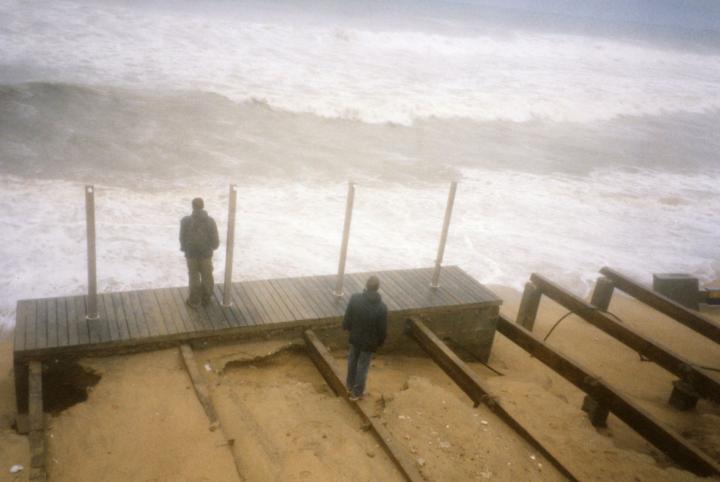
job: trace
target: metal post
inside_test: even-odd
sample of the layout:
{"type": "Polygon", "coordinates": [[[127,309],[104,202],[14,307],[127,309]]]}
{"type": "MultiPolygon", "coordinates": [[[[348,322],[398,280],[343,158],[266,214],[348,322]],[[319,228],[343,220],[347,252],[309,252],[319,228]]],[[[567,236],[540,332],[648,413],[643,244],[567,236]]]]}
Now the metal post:
{"type": "Polygon", "coordinates": [[[344,227],[339,263],[336,288],[333,294],[338,298],[343,296],[343,285],[346,259],[352,215],[354,199],[355,187],[354,183],[350,182],[348,184],[348,189],[344,227]]]}
{"type": "Polygon", "coordinates": [[[237,191],[237,185],[231,184],[229,188],[229,197],[228,220],[227,232],[226,251],[226,261],[223,300],[223,306],[228,307],[231,305],[230,294],[232,279],[233,256],[234,248],[235,226],[237,191]]]}
{"type": "Polygon", "coordinates": [[[88,281],[88,292],[86,308],[86,319],[91,320],[96,320],[99,318],[97,306],[97,291],[96,268],[96,248],[95,215],[94,186],[90,185],[86,185],[85,190],[86,217],[87,237],[87,259],[88,281]]]}
{"type": "Polygon", "coordinates": [[[440,242],[435,263],[435,268],[430,287],[436,290],[439,286],[439,279],[449,227],[452,214],[457,186],[457,181],[451,182],[446,209],[440,242]]]}

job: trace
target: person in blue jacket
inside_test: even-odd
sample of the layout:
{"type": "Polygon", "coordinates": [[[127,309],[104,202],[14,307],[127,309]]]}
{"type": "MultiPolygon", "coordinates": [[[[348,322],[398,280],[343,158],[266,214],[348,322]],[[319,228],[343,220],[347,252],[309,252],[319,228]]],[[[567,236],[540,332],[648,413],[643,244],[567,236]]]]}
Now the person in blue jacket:
{"type": "Polygon", "coordinates": [[[366,289],[361,293],[356,293],[351,296],[345,314],[343,322],[343,329],[349,332],[349,345],[348,364],[346,384],[351,400],[356,401],[363,398],[370,363],[373,353],[384,343],[387,332],[387,308],[379,292],[380,282],[376,276],[371,276],[366,283],[366,289]]]}

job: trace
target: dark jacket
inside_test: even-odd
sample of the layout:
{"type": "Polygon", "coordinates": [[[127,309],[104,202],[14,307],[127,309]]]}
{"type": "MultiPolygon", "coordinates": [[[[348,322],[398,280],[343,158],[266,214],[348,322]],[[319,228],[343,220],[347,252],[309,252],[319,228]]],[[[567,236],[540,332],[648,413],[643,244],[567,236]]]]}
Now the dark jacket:
{"type": "Polygon", "coordinates": [[[374,352],[384,343],[387,331],[387,308],[378,292],[366,290],[362,293],[357,293],[352,295],[347,307],[343,322],[343,329],[350,332],[349,342],[361,351],[374,352]]]}
{"type": "Polygon", "coordinates": [[[192,215],[184,217],[181,221],[180,232],[179,236],[181,248],[187,258],[208,258],[212,256],[214,250],[218,248],[219,244],[218,230],[215,222],[213,218],[209,216],[205,210],[193,210],[192,215]]]}

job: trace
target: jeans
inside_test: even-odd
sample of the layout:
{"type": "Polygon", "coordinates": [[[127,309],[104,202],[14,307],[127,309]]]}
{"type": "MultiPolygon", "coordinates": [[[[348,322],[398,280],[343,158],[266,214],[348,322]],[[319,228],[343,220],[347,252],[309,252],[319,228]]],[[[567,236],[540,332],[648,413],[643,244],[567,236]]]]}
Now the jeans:
{"type": "Polygon", "coordinates": [[[208,303],[212,298],[214,286],[212,257],[207,258],[186,258],[187,262],[189,282],[189,294],[188,303],[196,305],[201,302],[208,303]]]}
{"type": "Polygon", "coordinates": [[[363,395],[372,356],[372,352],[362,351],[356,348],[354,345],[350,344],[348,356],[348,365],[346,385],[349,392],[354,396],[359,397],[363,395]]]}

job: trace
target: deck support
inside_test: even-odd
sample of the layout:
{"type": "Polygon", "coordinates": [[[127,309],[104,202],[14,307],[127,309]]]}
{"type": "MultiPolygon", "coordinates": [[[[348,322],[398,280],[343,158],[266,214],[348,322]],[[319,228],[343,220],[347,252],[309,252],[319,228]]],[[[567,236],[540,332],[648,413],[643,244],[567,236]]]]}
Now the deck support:
{"type": "Polygon", "coordinates": [[[457,181],[453,181],[450,186],[442,230],[435,263],[435,267],[430,286],[434,289],[439,288],[439,281],[442,263],[449,230],[457,187],[457,181]]]}
{"type": "Polygon", "coordinates": [[[16,421],[16,429],[18,433],[23,435],[28,434],[30,430],[28,417],[29,407],[29,367],[27,363],[15,358],[13,372],[14,376],[17,414],[16,421]]]}
{"type": "Polygon", "coordinates": [[[326,347],[312,330],[306,330],[303,335],[310,357],[321,374],[336,395],[345,399],[371,429],[376,438],[387,454],[407,480],[413,482],[420,482],[425,480],[417,469],[415,461],[394,438],[385,426],[374,418],[372,412],[362,404],[349,400],[341,373],[326,347]]]}
{"type": "Polygon", "coordinates": [[[338,267],[338,271],[335,289],[333,293],[337,298],[341,298],[344,294],[343,287],[346,261],[353,210],[355,188],[355,184],[349,181],[348,186],[348,191],[346,203],[346,208],[342,242],[338,267]]]}
{"type": "Polygon", "coordinates": [[[226,257],[224,283],[223,296],[222,305],[227,308],[231,306],[232,273],[233,267],[234,242],[235,236],[236,203],[237,201],[237,185],[231,184],[229,188],[228,226],[227,227],[226,250],[226,257]]]}
{"type": "Polygon", "coordinates": [[[29,440],[31,461],[30,462],[30,474],[29,479],[33,481],[45,481],[47,477],[46,470],[46,455],[45,432],[42,389],[42,362],[36,361],[29,362],[29,376],[28,380],[29,390],[29,440]]]}
{"type": "Polygon", "coordinates": [[[649,306],[713,341],[720,344],[720,324],[654,291],[643,286],[618,272],[607,267],[604,267],[599,271],[605,276],[611,280],[615,285],[619,289],[634,297],[643,303],[649,306]]]}
{"type": "Polygon", "coordinates": [[[536,285],[531,282],[527,282],[525,286],[519,307],[516,322],[521,326],[530,331],[533,331],[534,325],[537,315],[541,299],[542,292],[538,288],[536,285]]]}
{"type": "Polygon", "coordinates": [[[689,471],[701,476],[720,475],[720,465],[709,456],[697,449],[672,429],[665,427],[650,414],[602,380],[569,358],[549,346],[530,332],[500,315],[497,327],[498,331],[595,400],[602,401],[610,411],[656,447],[689,471]]]}
{"type": "Polygon", "coordinates": [[[597,281],[591,299],[591,304],[601,310],[607,312],[610,304],[614,289],[614,285],[612,281],[605,277],[600,277],[597,281]]]}
{"type": "Polygon", "coordinates": [[[620,323],[598,309],[541,276],[533,273],[530,280],[541,289],[542,293],[578,315],[594,326],[646,357],[691,385],[693,389],[702,396],[720,402],[720,383],[697,368],[690,362],[666,347],[624,324],[620,323]]]}
{"type": "Polygon", "coordinates": [[[518,421],[502,406],[500,402],[484,385],[480,377],[425,325],[419,318],[411,317],[406,321],[406,333],[411,336],[438,365],[468,396],[474,402],[475,408],[481,403],[486,404],[489,409],[527,442],[536,449],[565,476],[571,481],[580,480],[575,476],[546,448],[518,421]]]}
{"type": "Polygon", "coordinates": [[[85,188],[86,222],[87,248],[87,264],[88,286],[88,292],[86,308],[86,318],[89,320],[97,320],[99,317],[97,305],[97,286],[96,263],[96,242],[95,219],[95,213],[94,186],[88,184],[85,188]]]}

